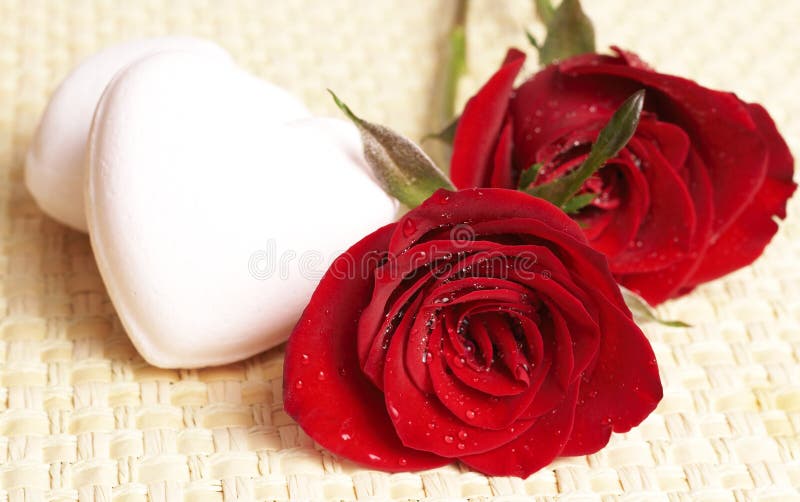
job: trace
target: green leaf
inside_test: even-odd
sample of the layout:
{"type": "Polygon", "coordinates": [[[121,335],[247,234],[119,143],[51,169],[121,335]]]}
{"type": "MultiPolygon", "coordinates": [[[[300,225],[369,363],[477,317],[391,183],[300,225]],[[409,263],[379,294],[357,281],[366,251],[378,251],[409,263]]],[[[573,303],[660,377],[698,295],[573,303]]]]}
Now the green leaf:
{"type": "Polygon", "coordinates": [[[563,210],[568,214],[572,214],[576,213],[593,202],[597,197],[598,194],[594,193],[587,193],[589,192],[577,195],[568,200],[563,206],[563,210]]]}
{"type": "Polygon", "coordinates": [[[425,142],[431,140],[437,140],[449,145],[452,145],[454,140],[455,135],[460,117],[460,116],[455,118],[444,128],[440,132],[428,134],[421,138],[421,142],[425,142]]]}
{"type": "Polygon", "coordinates": [[[582,9],[579,0],[563,0],[553,13],[551,18],[547,25],[547,37],[539,52],[540,64],[545,65],[577,55],[595,52],[595,37],[593,25],[582,9]]]}
{"type": "Polygon", "coordinates": [[[645,91],[642,89],[630,96],[615,112],[607,124],[601,131],[588,156],[581,165],[569,173],[548,183],[525,190],[529,194],[545,199],[562,208],[582,186],[584,182],[620,151],[632,137],[636,130],[644,103],[645,91]]]}
{"type": "Polygon", "coordinates": [[[333,91],[329,90],[336,104],[358,128],[362,137],[365,157],[382,188],[389,194],[411,209],[418,206],[438,189],[443,188],[450,190],[455,190],[454,186],[422,150],[422,149],[410,140],[386,127],[368,122],[355,115],[346,104],[339,99],[333,91]]]}
{"type": "Polygon", "coordinates": [[[543,166],[544,165],[540,163],[536,163],[531,166],[523,171],[520,175],[518,189],[523,190],[527,188],[535,182],[538,177],[538,175],[543,166]]]}
{"type": "Polygon", "coordinates": [[[531,45],[538,50],[542,50],[540,45],[533,34],[529,31],[525,30],[526,37],[531,45]]]}
{"type": "Polygon", "coordinates": [[[662,325],[671,327],[684,328],[691,327],[691,325],[679,320],[664,320],[658,317],[645,301],[638,295],[632,291],[622,286],[619,286],[624,300],[637,322],[655,322],[662,325]]]}
{"type": "Polygon", "coordinates": [[[534,5],[536,12],[538,16],[542,21],[545,25],[549,25],[553,17],[554,13],[554,8],[550,0],[534,0],[534,5]]]}

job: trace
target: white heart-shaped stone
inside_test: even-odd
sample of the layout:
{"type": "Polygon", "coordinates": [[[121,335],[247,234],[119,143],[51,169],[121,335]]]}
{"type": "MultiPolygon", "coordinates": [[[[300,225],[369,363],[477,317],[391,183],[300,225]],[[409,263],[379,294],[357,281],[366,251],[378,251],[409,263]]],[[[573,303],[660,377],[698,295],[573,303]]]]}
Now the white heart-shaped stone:
{"type": "Polygon", "coordinates": [[[232,65],[191,52],[163,52],[137,61],[119,73],[109,85],[97,109],[91,134],[85,198],[90,237],[100,271],[120,318],[137,349],[149,363],[164,367],[193,367],[222,364],[246,357],[283,342],[333,258],[365,235],[394,219],[397,204],[373,181],[363,157],[359,135],[351,124],[335,119],[307,118],[283,125],[272,120],[277,106],[262,84],[232,65]]]}
{"type": "MultiPolygon", "coordinates": [[[[212,61],[234,65],[226,50],[209,41],[190,37],[161,37],[130,41],[107,48],[87,58],[66,77],[53,94],[39,123],[26,159],[25,178],[29,191],[43,211],[58,221],[78,230],[87,231],[83,199],[83,181],[86,159],[86,147],[93,115],[104,90],[115,74],[134,61],[161,51],[182,50],[194,52],[212,61]]],[[[280,106],[276,106],[274,118],[283,121],[310,115],[304,105],[281,89],[259,80],[256,85],[263,85],[280,106]]]]}

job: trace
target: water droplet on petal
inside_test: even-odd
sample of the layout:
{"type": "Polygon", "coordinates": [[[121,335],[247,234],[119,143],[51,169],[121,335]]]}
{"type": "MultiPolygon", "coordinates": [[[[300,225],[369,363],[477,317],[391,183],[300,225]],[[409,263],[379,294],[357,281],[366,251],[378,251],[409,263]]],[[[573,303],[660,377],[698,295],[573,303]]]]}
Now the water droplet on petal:
{"type": "Polygon", "coordinates": [[[352,439],[352,437],[350,434],[344,433],[342,434],[341,435],[341,439],[344,441],[348,441],[352,439]]]}
{"type": "Polygon", "coordinates": [[[411,218],[406,218],[403,223],[402,229],[404,237],[409,237],[415,233],[417,227],[415,223],[411,218]]]}
{"type": "Polygon", "coordinates": [[[301,364],[304,365],[308,365],[310,361],[308,354],[302,354],[301,357],[301,364]]]}
{"type": "Polygon", "coordinates": [[[429,422],[427,425],[427,427],[431,430],[435,429],[436,428],[436,424],[433,422],[429,422]]]}
{"type": "Polygon", "coordinates": [[[452,444],[455,440],[455,438],[453,436],[449,435],[445,435],[444,437],[444,441],[449,444],[452,444]]]}
{"type": "Polygon", "coordinates": [[[459,439],[464,440],[468,437],[468,433],[466,431],[462,430],[458,432],[458,435],[459,439]]]}
{"type": "Polygon", "coordinates": [[[325,380],[326,376],[324,372],[325,371],[320,371],[317,376],[317,378],[320,382],[321,381],[325,380]]]}
{"type": "Polygon", "coordinates": [[[346,375],[347,372],[346,369],[347,368],[341,367],[338,370],[338,374],[343,377],[346,375]]]}
{"type": "Polygon", "coordinates": [[[460,450],[464,450],[465,448],[465,444],[463,443],[459,443],[458,442],[457,447],[460,450]]]}
{"type": "Polygon", "coordinates": [[[369,459],[373,461],[381,461],[381,457],[377,455],[370,453],[369,452],[368,457],[369,459]]]}
{"type": "Polygon", "coordinates": [[[299,389],[303,388],[303,384],[302,380],[297,380],[295,384],[295,388],[298,389],[299,389]]]}
{"type": "Polygon", "coordinates": [[[467,410],[465,413],[467,419],[474,419],[476,415],[475,411],[471,410],[467,410]]]}
{"type": "Polygon", "coordinates": [[[402,466],[406,466],[407,464],[407,460],[404,458],[400,458],[398,461],[399,465],[402,466]]]}
{"type": "Polygon", "coordinates": [[[400,416],[399,411],[392,405],[388,405],[388,410],[392,417],[396,419],[400,416]]]}

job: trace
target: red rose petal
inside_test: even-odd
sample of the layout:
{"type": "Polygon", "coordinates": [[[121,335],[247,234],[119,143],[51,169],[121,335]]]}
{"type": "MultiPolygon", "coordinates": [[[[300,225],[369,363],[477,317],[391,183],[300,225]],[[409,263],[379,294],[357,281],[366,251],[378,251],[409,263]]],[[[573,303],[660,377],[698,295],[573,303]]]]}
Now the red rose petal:
{"type": "MultiPolygon", "coordinates": [[[[663,394],[656,360],[649,342],[636,324],[612,304],[600,310],[600,324],[603,328],[597,359],[593,368],[587,371],[582,380],[574,426],[570,439],[563,451],[563,455],[581,455],[595,452],[606,444],[611,431],[625,432],[637,425],[655,409],[663,394]]],[[[592,282],[583,283],[583,288],[592,288],[592,282]]]]}
{"type": "MultiPolygon", "coordinates": [[[[344,278],[335,273],[335,267],[324,276],[291,336],[287,346],[284,370],[284,410],[320,444],[334,453],[364,464],[387,471],[403,471],[433,468],[446,464],[448,460],[425,452],[405,447],[397,437],[384,404],[384,395],[361,374],[356,348],[356,327],[360,313],[370,295],[373,281],[371,276],[344,278]]],[[[356,262],[371,252],[385,253],[394,225],[389,225],[368,236],[348,250],[339,260],[355,258],[356,262]]]]}
{"type": "Polygon", "coordinates": [[[733,94],[711,90],[687,79],[618,64],[602,64],[572,65],[568,71],[570,76],[590,76],[592,81],[615,76],[635,82],[650,89],[645,105],[647,110],[651,110],[654,103],[658,104],[656,112],[661,120],[677,124],[686,131],[692,140],[692,144],[704,160],[713,186],[714,216],[712,227],[714,235],[721,233],[745,208],[754,197],[766,174],[767,168],[767,149],[746,106],[733,94]],[[741,166],[748,166],[746,175],[731,175],[741,172],[741,166]]]}
{"type": "Polygon", "coordinates": [[[673,166],[678,170],[682,170],[688,156],[691,145],[690,140],[686,132],[676,125],[655,120],[641,120],[638,126],[636,133],[637,137],[654,142],[661,154],[669,165],[673,166]]]}
{"type": "Polygon", "coordinates": [[[684,258],[689,251],[691,239],[696,227],[696,218],[694,204],[688,189],[680,175],[673,166],[669,164],[657,148],[649,142],[633,139],[629,146],[642,160],[642,171],[647,180],[646,185],[650,190],[650,207],[634,239],[630,241],[626,250],[616,254],[609,260],[612,272],[618,274],[647,272],[662,269],[684,258]]]}
{"type": "MultiPolygon", "coordinates": [[[[489,371],[484,369],[476,370],[466,363],[466,358],[456,351],[449,339],[444,341],[444,354],[448,368],[462,383],[488,395],[500,397],[520,395],[530,387],[518,381],[509,373],[498,368],[489,371]]],[[[476,322],[474,329],[483,324],[476,322]]]]}
{"type": "MultiPolygon", "coordinates": [[[[523,393],[515,396],[492,396],[476,390],[464,384],[459,380],[447,374],[443,354],[433,354],[430,363],[430,372],[436,394],[440,402],[452,413],[462,421],[475,427],[491,430],[504,430],[513,425],[519,416],[524,413],[535,396],[544,379],[548,372],[548,368],[543,366],[532,373],[534,377],[523,393]]],[[[440,350],[443,338],[440,328],[431,333],[431,346],[440,350]]],[[[497,371],[493,367],[490,372],[497,371]]]]}
{"type": "Polygon", "coordinates": [[[534,425],[516,439],[499,448],[482,454],[460,457],[463,463],[488,475],[526,477],[552,462],[562,451],[570,436],[576,412],[576,400],[578,392],[577,383],[569,391],[560,406],[538,419],[534,425]]]}
{"type": "Polygon", "coordinates": [[[471,98],[465,106],[457,127],[454,139],[450,175],[453,182],[458,188],[485,186],[492,175],[490,171],[498,136],[503,126],[514,82],[525,61],[525,54],[515,49],[510,49],[503,65],[487,82],[476,95],[471,98]]]}
{"type": "MultiPolygon", "coordinates": [[[[581,234],[579,239],[574,238],[572,231],[574,222],[559,210],[560,214],[571,224],[563,226],[561,230],[550,226],[537,219],[520,218],[511,216],[488,223],[475,223],[471,226],[478,235],[507,234],[523,237],[529,235],[548,242],[551,250],[557,257],[564,268],[581,271],[582,276],[592,283],[592,287],[586,291],[593,291],[608,299],[614,305],[624,305],[624,301],[614,279],[610,274],[605,256],[585,244],[585,237],[581,234]]],[[[548,206],[556,208],[550,204],[544,203],[548,206]]],[[[535,200],[542,200],[529,197],[535,200]]]]}
{"type": "Polygon", "coordinates": [[[614,268],[616,255],[624,250],[633,242],[642,222],[647,216],[650,205],[650,188],[644,175],[635,165],[627,152],[621,152],[620,157],[614,160],[612,166],[607,166],[602,169],[616,168],[624,177],[625,185],[620,194],[620,204],[616,209],[608,211],[599,210],[601,220],[596,222],[596,218],[578,218],[586,226],[584,230],[591,243],[592,247],[602,252],[608,256],[610,265],[614,268]],[[592,227],[599,223],[603,229],[599,232],[592,227]]]}
{"type": "Polygon", "coordinates": [[[488,313],[481,316],[486,320],[486,324],[498,349],[497,353],[497,357],[502,363],[517,380],[530,384],[530,377],[529,373],[535,368],[530,367],[529,362],[524,352],[523,347],[518,346],[513,332],[508,324],[509,319],[500,314],[488,313]]]}
{"type": "Polygon", "coordinates": [[[751,263],[761,255],[764,249],[779,228],[772,217],[785,218],[787,201],[795,191],[797,185],[792,181],[794,161],[788,147],[766,110],[758,104],[749,104],[748,108],[759,131],[765,139],[769,153],[768,165],[766,177],[753,200],[744,211],[708,249],[699,267],[688,282],[688,286],[712,280],[751,263]]]}
{"type": "Polygon", "coordinates": [[[686,183],[690,190],[695,205],[696,225],[695,231],[690,244],[687,258],[655,272],[638,274],[626,274],[618,276],[620,283],[640,295],[651,305],[656,305],[678,294],[685,286],[687,280],[700,264],[699,259],[703,254],[708,246],[710,238],[713,210],[712,189],[711,182],[706,172],[703,162],[695,152],[691,152],[687,160],[686,183]]]}
{"type": "Polygon", "coordinates": [[[496,448],[512,440],[530,426],[534,422],[518,422],[504,430],[489,430],[472,426],[454,415],[438,401],[436,397],[423,394],[409,379],[404,364],[407,337],[403,334],[398,332],[392,339],[387,353],[384,377],[385,403],[396,432],[403,444],[410,448],[423,449],[444,457],[454,458],[465,454],[480,453],[496,448]]]}
{"type": "Polygon", "coordinates": [[[512,160],[512,150],[513,146],[512,139],[513,135],[512,122],[510,118],[506,118],[505,123],[500,134],[493,158],[493,168],[490,177],[490,182],[489,186],[503,188],[515,189],[516,185],[515,181],[516,177],[512,160]]]}
{"type": "MultiPolygon", "coordinates": [[[[528,167],[537,160],[542,160],[540,151],[577,130],[587,129],[599,132],[619,105],[629,96],[642,87],[636,83],[613,77],[585,79],[568,78],[557,65],[550,65],[535,74],[519,86],[509,108],[509,114],[514,118],[514,160],[519,167],[528,167]]],[[[595,60],[594,56],[583,60],[595,60]]]]}

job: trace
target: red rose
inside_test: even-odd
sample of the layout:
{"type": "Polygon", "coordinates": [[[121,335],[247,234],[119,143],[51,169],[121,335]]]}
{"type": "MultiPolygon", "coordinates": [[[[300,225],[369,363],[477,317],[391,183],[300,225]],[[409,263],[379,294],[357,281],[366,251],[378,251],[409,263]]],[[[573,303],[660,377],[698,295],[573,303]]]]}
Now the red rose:
{"type": "Polygon", "coordinates": [[[338,455],[387,471],[428,469],[458,459],[480,471],[495,475],[529,475],[558,456],[593,453],[606,444],[612,431],[623,432],[640,423],[657,405],[663,393],[652,348],[632,319],[603,256],[590,248],[578,225],[552,204],[515,190],[487,189],[452,192],[441,190],[396,223],[387,226],[361,240],[331,265],[289,339],[285,362],[284,408],[315,441],[338,455]]]}
{"type": "Polygon", "coordinates": [[[700,283],[712,280],[755,261],[778,229],[773,217],[785,218],[786,202],[797,186],[792,182],[793,158],[768,113],[760,105],[744,103],[733,94],[710,90],[686,79],[657,73],[633,54],[614,47],[615,56],[593,54],[574,57],[541,70],[514,90],[513,83],[524,62],[524,54],[511,49],[502,67],[467,104],[456,131],[451,168],[452,181],[458,188],[483,187],[517,188],[520,171],[536,163],[544,164],[536,183],[544,183],[578,166],[614,110],[633,92],[644,87],[648,92],[638,131],[625,148],[583,186],[582,191],[597,194],[595,201],[575,215],[592,246],[608,256],[611,268],[618,281],[654,304],[688,292],[700,283]]]}

